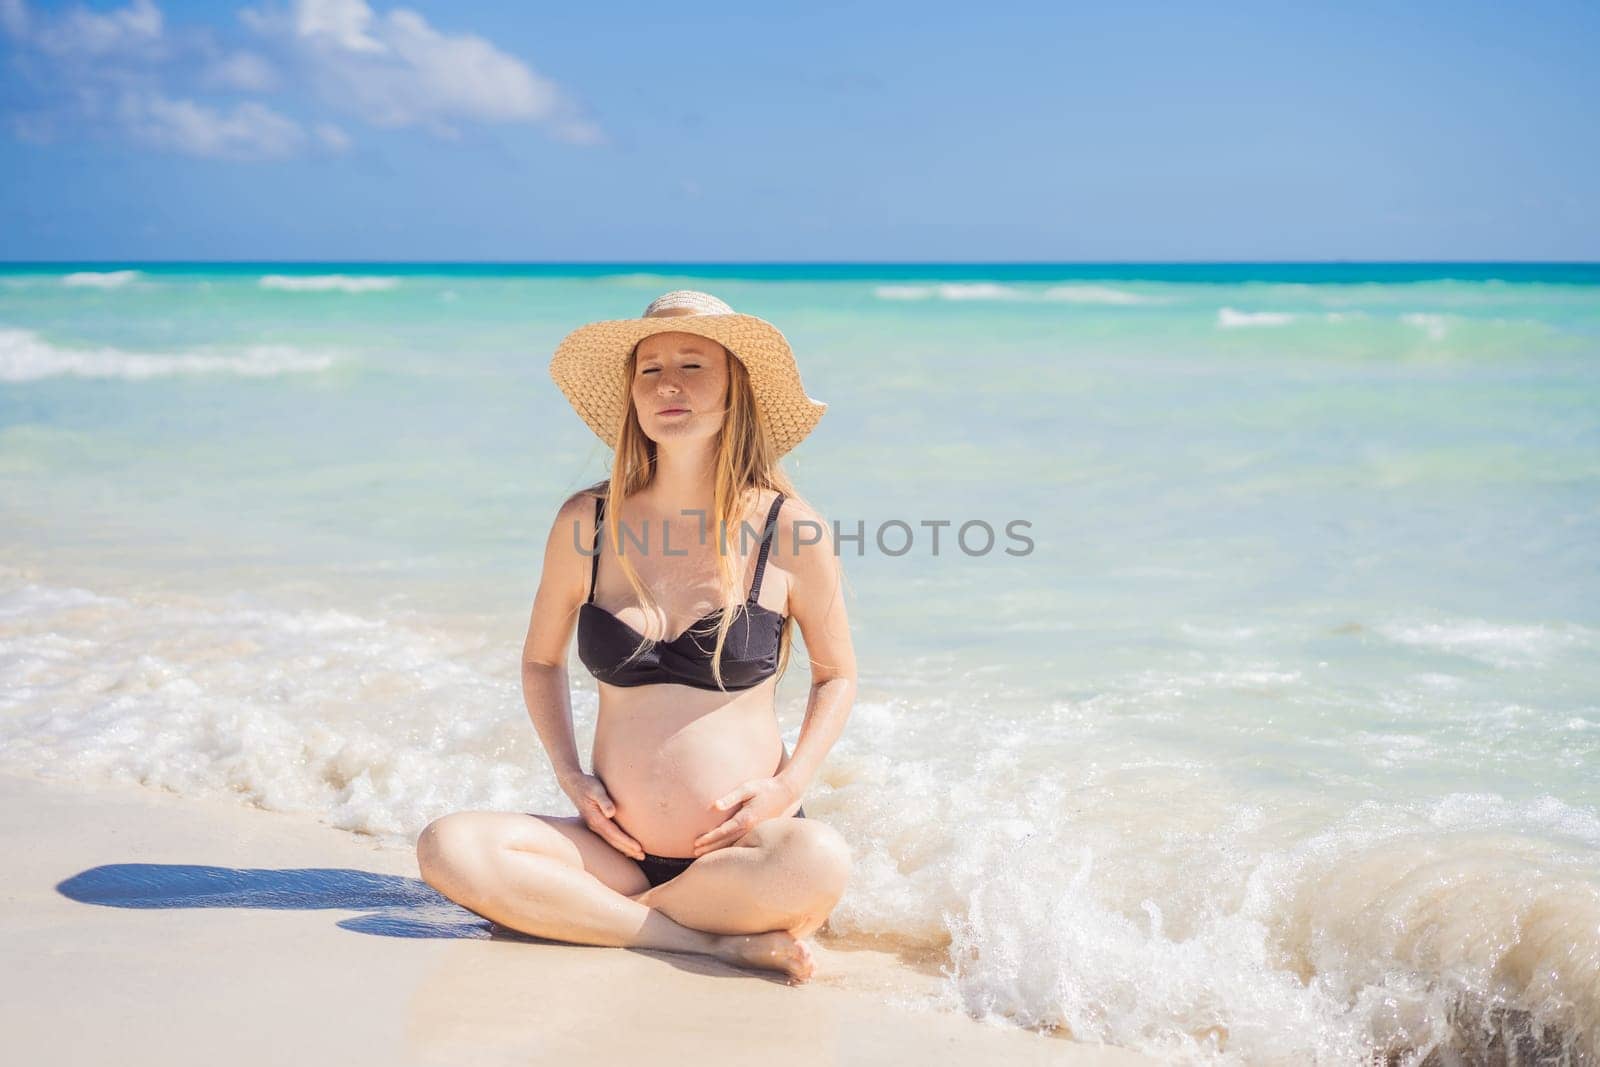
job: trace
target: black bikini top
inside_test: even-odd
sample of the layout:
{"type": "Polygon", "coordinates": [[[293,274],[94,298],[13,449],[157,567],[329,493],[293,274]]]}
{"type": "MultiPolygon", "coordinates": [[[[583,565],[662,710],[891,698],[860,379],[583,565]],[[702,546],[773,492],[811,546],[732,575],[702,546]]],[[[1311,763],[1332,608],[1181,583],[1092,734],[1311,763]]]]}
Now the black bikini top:
{"type": "Polygon", "coordinates": [[[783,494],[779,492],[768,512],[751,591],[729,628],[720,665],[723,687],[718,687],[711,668],[716,625],[720,623],[722,608],[703,616],[670,642],[652,642],[630,663],[628,657],[645,637],[594,602],[604,498],[596,497],[596,526],[589,598],[580,608],[578,627],[578,653],[581,661],[599,681],[624,688],[665,682],[714,691],[751,689],[777,672],[781,627],[787,617],[757,603],[783,494]]]}

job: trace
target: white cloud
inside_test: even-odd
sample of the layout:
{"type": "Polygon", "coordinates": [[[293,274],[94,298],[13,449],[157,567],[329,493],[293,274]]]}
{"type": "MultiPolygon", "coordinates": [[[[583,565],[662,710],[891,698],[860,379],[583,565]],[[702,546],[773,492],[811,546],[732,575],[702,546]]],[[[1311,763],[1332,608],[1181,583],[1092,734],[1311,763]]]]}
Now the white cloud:
{"type": "Polygon", "coordinates": [[[341,152],[347,150],[350,146],[350,137],[339,127],[330,123],[318,123],[314,131],[320,142],[328,149],[334,152],[341,152]]]}
{"type": "Polygon", "coordinates": [[[129,132],[149,143],[201,158],[249,160],[283,158],[297,154],[306,144],[306,135],[298,123],[255,101],[240,102],[227,112],[191,100],[167,98],[158,94],[141,95],[129,93],[122,100],[121,116],[129,132]]]}
{"type": "Polygon", "coordinates": [[[555,137],[575,143],[590,144],[605,140],[598,126],[583,117],[559,86],[482,37],[466,33],[445,33],[433,28],[421,14],[403,7],[377,13],[363,0],[296,0],[291,13],[247,9],[242,15],[248,25],[266,35],[284,41],[306,68],[312,84],[327,102],[382,127],[421,126],[441,135],[453,135],[455,122],[544,123],[555,137]]]}
{"type": "Polygon", "coordinates": [[[241,8],[239,18],[258,35],[259,47],[240,50],[223,43],[212,29],[201,24],[169,26],[155,0],[124,0],[122,6],[98,11],[81,5],[51,12],[32,8],[23,0],[0,0],[0,30],[17,41],[16,68],[40,90],[33,106],[0,109],[0,119],[19,139],[43,142],[73,130],[127,135],[149,145],[204,158],[247,160],[280,159],[312,151],[337,154],[352,147],[347,123],[328,122],[337,111],[367,124],[387,128],[419,128],[451,138],[469,123],[534,123],[556,140],[582,145],[604,143],[605,134],[558,85],[481,36],[437,30],[420,13],[401,7],[377,11],[365,0],[288,0],[290,8],[241,8]],[[312,111],[303,121],[248,96],[300,89],[291,106],[312,111]]]}
{"type": "Polygon", "coordinates": [[[366,34],[374,13],[364,0],[300,0],[296,5],[294,15],[295,29],[299,37],[327,42],[334,47],[353,52],[384,52],[384,46],[366,34]]]}
{"type": "Polygon", "coordinates": [[[128,55],[154,57],[160,55],[164,25],[162,14],[152,0],[134,0],[125,7],[101,13],[78,7],[53,23],[39,24],[32,19],[21,0],[10,0],[4,19],[9,30],[14,24],[22,29],[19,34],[43,51],[57,56],[83,58],[128,55]]]}
{"type": "Polygon", "coordinates": [[[203,79],[209,84],[220,88],[248,92],[269,92],[279,87],[278,73],[270,62],[255,53],[239,51],[218,57],[207,65],[203,79]]]}

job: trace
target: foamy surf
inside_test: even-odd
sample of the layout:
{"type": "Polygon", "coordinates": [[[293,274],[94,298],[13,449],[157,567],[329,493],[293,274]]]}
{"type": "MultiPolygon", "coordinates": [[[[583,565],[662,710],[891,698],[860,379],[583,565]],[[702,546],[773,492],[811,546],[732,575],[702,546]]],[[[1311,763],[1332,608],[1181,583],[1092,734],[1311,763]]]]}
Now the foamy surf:
{"type": "Polygon", "coordinates": [[[362,617],[334,609],[286,611],[248,602],[161,602],[6,580],[0,598],[1,762],[47,774],[89,775],[165,788],[187,795],[238,794],[267,809],[316,813],[337,828],[397,836],[417,831],[426,812],[470,803],[561,808],[562,795],[533,769],[542,765],[536,746],[514,714],[515,693],[487,668],[505,655],[462,636],[362,617]]]}
{"type": "Polygon", "coordinates": [[[292,373],[312,373],[328,369],[335,362],[329,354],[307,352],[285,345],[248,345],[240,352],[224,354],[205,351],[167,354],[127,352],[113,347],[78,348],[55,345],[32,331],[0,328],[0,381],[25,382],[60,377],[121,379],[135,381],[183,375],[224,374],[246,377],[271,377],[292,373]]]}
{"type": "Polygon", "coordinates": [[[952,917],[951,953],[959,999],[972,1012],[1192,1062],[1242,1064],[1409,1062],[1449,1062],[1452,1054],[1474,1062],[1489,1047],[1539,1048],[1549,1058],[1526,1062],[1585,1062],[1600,1046],[1600,961],[1594,932],[1600,928],[1600,895],[1593,863],[1551,864],[1545,847],[1517,832],[1505,833],[1490,823],[1441,838],[1424,808],[1369,803],[1297,843],[1266,846],[1248,831],[1268,823],[1258,811],[1184,859],[1169,848],[1159,858],[1171,882],[1159,892],[1108,894],[1105,862],[1138,868],[1124,847],[1084,845],[1080,833],[1044,830],[1020,842],[998,842],[980,857],[987,876],[976,883],[963,914],[952,917]],[[1197,901],[1173,890],[1187,879],[1220,893],[1197,901]]]}

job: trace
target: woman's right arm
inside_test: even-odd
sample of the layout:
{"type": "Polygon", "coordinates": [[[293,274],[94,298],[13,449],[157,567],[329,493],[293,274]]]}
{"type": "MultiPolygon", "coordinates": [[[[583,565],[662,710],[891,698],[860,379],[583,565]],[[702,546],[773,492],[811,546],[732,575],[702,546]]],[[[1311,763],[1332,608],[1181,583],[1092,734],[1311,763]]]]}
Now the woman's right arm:
{"type": "MultiPolygon", "coordinates": [[[[528,712],[552,763],[555,776],[565,792],[567,780],[582,772],[572,725],[569,684],[566,667],[567,651],[575,626],[577,613],[586,596],[587,572],[577,536],[583,531],[582,509],[591,498],[580,493],[563,504],[547,539],[541,575],[522,652],[522,686],[528,712]]],[[[592,513],[586,526],[593,527],[592,513]]]]}
{"type": "Polygon", "coordinates": [[[522,687],[528,713],[548,755],[559,787],[573,802],[586,825],[620,852],[641,859],[643,849],[613,821],[615,807],[598,778],[583,771],[574,735],[566,654],[575,628],[578,611],[587,597],[591,560],[579,546],[594,543],[594,497],[580,493],[564,503],[548,536],[541,575],[522,654],[522,687]]]}

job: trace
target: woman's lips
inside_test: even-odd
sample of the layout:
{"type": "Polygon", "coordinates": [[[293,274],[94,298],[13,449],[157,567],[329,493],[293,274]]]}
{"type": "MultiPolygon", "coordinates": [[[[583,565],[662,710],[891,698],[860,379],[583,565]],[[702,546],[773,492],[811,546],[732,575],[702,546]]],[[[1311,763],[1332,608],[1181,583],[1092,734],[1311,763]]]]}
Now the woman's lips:
{"type": "Polygon", "coordinates": [[[673,415],[684,414],[688,414],[688,409],[680,408],[669,408],[658,412],[658,417],[673,415]]]}

